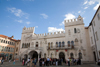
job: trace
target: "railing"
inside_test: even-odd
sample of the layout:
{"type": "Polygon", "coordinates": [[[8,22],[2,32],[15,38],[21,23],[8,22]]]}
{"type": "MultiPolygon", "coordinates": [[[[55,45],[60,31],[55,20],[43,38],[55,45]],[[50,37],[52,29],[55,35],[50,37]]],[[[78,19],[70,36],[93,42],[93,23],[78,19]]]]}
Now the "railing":
{"type": "Polygon", "coordinates": [[[35,50],[42,50],[44,48],[42,47],[29,47],[28,50],[32,50],[30,49],[35,50]]]}
{"type": "Polygon", "coordinates": [[[61,47],[57,46],[49,46],[51,47],[47,46],[48,51],[50,49],[51,50],[56,49],[54,50],[59,49],[74,49],[75,47],[71,45],[70,46],[66,45],[64,46],[59,46],[61,47]]]}

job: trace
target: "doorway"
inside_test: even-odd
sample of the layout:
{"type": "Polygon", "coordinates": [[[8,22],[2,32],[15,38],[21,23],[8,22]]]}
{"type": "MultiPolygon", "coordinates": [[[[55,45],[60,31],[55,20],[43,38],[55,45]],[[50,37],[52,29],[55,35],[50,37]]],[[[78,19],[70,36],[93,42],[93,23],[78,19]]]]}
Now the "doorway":
{"type": "Polygon", "coordinates": [[[59,53],[59,58],[62,58],[64,63],[65,59],[65,54],[62,52],[59,53]]]}

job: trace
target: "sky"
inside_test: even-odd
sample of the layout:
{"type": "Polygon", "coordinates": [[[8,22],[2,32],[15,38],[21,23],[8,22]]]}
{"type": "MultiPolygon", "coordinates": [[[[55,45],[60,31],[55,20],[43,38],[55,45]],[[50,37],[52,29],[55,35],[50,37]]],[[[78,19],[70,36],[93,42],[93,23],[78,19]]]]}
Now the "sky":
{"type": "Polygon", "coordinates": [[[5,35],[9,37],[14,36],[14,39],[21,39],[22,31],[23,28],[26,27],[35,27],[35,32],[36,34],[40,34],[59,31],[64,31],[64,20],[73,19],[77,18],[80,14],[81,17],[83,17],[84,23],[85,25],[83,26],[87,27],[91,21],[97,9],[100,4],[100,0],[0,0],[0,34],[5,35]]]}

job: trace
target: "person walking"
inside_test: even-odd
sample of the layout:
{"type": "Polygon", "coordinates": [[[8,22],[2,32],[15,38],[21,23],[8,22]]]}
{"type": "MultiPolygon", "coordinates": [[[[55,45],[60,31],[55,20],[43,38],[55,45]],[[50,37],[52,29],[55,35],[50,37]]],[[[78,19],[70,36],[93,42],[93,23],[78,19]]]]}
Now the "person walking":
{"type": "Polygon", "coordinates": [[[37,61],[35,57],[33,60],[34,67],[36,67],[36,63],[37,61]]]}
{"type": "Polygon", "coordinates": [[[49,66],[49,62],[50,60],[48,56],[47,61],[47,66],[49,66]]]}
{"type": "Polygon", "coordinates": [[[32,64],[33,59],[31,59],[30,62],[30,67],[32,67],[33,63],[32,64]]]}
{"type": "Polygon", "coordinates": [[[70,61],[68,57],[67,62],[68,60],[68,66],[70,66],[70,61]]]}
{"type": "Polygon", "coordinates": [[[15,65],[15,60],[14,58],[13,64],[15,65]]]}

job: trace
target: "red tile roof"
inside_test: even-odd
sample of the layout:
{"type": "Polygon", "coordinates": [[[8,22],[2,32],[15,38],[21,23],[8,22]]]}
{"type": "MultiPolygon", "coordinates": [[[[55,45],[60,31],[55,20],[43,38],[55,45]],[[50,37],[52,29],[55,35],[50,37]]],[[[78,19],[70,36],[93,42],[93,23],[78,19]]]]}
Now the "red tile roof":
{"type": "Polygon", "coordinates": [[[7,38],[14,41],[21,41],[19,40],[13,39],[10,37],[4,35],[0,35],[0,37],[5,38],[7,38]]]}

